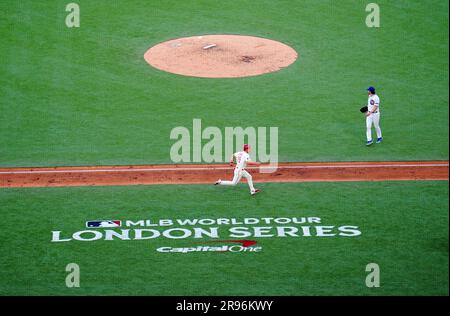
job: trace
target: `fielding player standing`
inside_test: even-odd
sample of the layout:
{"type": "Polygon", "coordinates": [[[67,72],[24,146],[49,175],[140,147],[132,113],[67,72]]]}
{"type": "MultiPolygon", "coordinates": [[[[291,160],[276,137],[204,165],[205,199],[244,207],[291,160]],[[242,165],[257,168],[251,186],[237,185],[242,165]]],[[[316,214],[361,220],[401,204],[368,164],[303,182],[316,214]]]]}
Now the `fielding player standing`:
{"type": "Polygon", "coordinates": [[[379,108],[380,104],[380,100],[378,96],[375,91],[375,88],[371,86],[367,89],[368,91],[368,110],[366,114],[367,139],[366,146],[373,145],[372,134],[372,124],[374,125],[377,135],[377,139],[376,143],[380,143],[382,140],[382,136],[381,129],[379,125],[380,119],[380,110],[379,108]]]}
{"type": "Polygon", "coordinates": [[[251,161],[249,153],[251,147],[247,144],[244,144],[242,152],[238,152],[234,153],[229,164],[233,166],[235,158],[236,160],[236,166],[234,170],[234,176],[232,181],[224,181],[220,180],[216,181],[215,185],[223,185],[234,186],[238,184],[242,177],[246,178],[249,186],[251,195],[255,195],[257,193],[261,190],[254,188],[251,175],[245,169],[247,165],[260,165],[260,163],[251,161]]]}

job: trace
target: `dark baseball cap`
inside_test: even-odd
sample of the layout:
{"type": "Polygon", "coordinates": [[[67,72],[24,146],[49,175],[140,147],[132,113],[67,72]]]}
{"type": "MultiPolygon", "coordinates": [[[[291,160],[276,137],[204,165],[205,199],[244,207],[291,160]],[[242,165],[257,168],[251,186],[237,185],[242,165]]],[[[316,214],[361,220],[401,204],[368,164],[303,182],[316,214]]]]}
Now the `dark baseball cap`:
{"type": "Polygon", "coordinates": [[[373,95],[375,92],[375,88],[372,86],[371,86],[367,88],[367,91],[370,91],[373,95]]]}

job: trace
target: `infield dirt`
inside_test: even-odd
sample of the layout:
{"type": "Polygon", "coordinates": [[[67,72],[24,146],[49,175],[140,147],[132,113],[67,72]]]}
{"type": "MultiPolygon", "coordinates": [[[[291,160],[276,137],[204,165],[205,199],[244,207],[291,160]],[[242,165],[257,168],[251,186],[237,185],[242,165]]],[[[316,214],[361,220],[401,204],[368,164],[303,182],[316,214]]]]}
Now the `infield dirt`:
{"type": "Polygon", "coordinates": [[[210,78],[230,78],[254,76],[277,71],[289,66],[294,63],[298,56],[297,52],[289,46],[280,42],[259,37],[236,35],[206,35],[174,39],[153,46],[145,53],[144,58],[151,66],[164,71],[186,76],[210,78]]]}
{"type": "MultiPolygon", "coordinates": [[[[218,179],[231,179],[233,175],[233,167],[222,164],[207,165],[191,164],[189,165],[160,165],[138,166],[98,166],[76,167],[34,168],[0,168],[0,187],[49,187],[82,186],[131,185],[150,184],[212,184],[218,179]]],[[[285,163],[279,164],[276,172],[268,173],[260,172],[259,167],[246,168],[252,174],[254,182],[310,182],[367,181],[410,180],[449,180],[449,161],[409,161],[407,162],[350,162],[328,163],[285,163]]]]}

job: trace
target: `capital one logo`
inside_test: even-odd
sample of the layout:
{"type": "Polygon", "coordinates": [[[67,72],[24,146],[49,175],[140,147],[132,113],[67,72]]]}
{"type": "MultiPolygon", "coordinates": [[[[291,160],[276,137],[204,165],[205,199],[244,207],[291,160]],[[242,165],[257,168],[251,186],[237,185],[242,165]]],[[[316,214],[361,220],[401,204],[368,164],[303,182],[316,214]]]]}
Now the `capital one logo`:
{"type": "Polygon", "coordinates": [[[258,246],[254,246],[258,243],[254,240],[220,240],[218,241],[210,241],[202,243],[231,243],[235,245],[207,246],[203,245],[188,247],[180,247],[176,248],[172,247],[161,247],[156,249],[157,252],[166,253],[180,253],[184,254],[189,253],[208,252],[227,253],[240,253],[244,252],[253,253],[262,252],[262,247],[258,246]]]}

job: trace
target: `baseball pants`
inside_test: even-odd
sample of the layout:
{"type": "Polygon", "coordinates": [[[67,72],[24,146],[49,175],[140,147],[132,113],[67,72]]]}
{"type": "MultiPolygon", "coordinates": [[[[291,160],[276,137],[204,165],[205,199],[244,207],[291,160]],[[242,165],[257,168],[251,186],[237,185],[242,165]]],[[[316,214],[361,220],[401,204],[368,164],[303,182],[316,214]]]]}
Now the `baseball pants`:
{"type": "Polygon", "coordinates": [[[245,170],[238,170],[237,167],[234,171],[234,176],[232,181],[222,181],[218,184],[223,185],[234,186],[238,184],[240,181],[242,177],[246,178],[250,189],[250,191],[252,194],[255,190],[254,185],[253,187],[252,176],[245,170]]]}
{"type": "Polygon", "coordinates": [[[376,130],[377,136],[379,138],[383,137],[382,136],[381,129],[379,125],[380,117],[380,113],[378,112],[379,113],[374,113],[366,117],[367,137],[367,141],[371,141],[372,139],[372,131],[371,129],[373,124],[376,130]]]}

